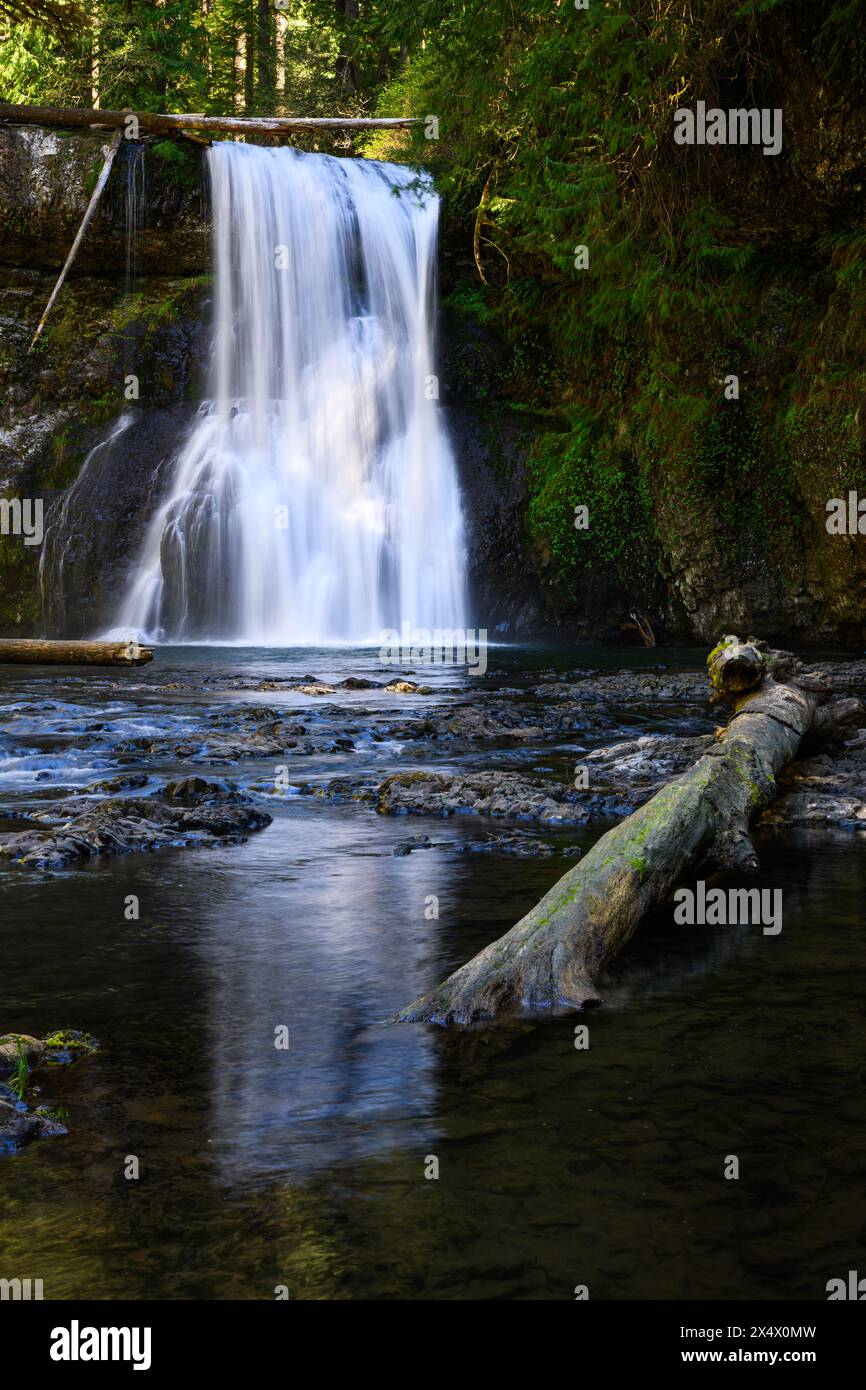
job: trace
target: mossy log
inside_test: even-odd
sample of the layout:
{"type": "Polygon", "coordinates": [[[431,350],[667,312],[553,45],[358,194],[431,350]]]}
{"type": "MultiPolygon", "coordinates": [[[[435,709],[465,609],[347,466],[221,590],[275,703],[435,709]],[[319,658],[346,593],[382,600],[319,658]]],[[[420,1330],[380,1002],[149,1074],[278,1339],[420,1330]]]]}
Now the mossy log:
{"type": "Polygon", "coordinates": [[[712,702],[754,689],[763,679],[766,669],[764,654],[752,640],[743,643],[735,636],[725,636],[710,653],[707,659],[708,676],[714,692],[712,702]]]}
{"type": "Polygon", "coordinates": [[[397,1022],[467,1023],[523,1010],[584,1008],[602,1002],[597,982],[602,969],[626,944],[642,921],[693,869],[755,871],[758,861],[748,832],[751,818],[776,798],[776,777],[794,756],[830,691],[824,676],[805,670],[790,654],[770,651],[765,644],[726,636],[708,658],[708,672],[717,697],[731,699],[735,712],[706,754],[627,819],[601,837],[582,861],[566,873],[527,915],[434,990],[397,1014],[397,1022]]]}
{"type": "Polygon", "coordinates": [[[64,664],[141,666],[153,660],[153,649],[141,646],[137,641],[92,641],[76,640],[72,641],[29,639],[0,639],[0,664],[64,664]]]}

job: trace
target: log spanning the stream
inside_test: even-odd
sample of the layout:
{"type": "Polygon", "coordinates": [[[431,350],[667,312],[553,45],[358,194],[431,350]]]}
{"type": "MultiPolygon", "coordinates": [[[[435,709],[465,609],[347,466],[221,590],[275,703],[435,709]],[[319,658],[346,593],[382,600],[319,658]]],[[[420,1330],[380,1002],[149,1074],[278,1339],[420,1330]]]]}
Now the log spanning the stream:
{"type": "Polygon", "coordinates": [[[138,131],[144,134],[167,135],[188,132],[208,132],[234,134],[280,135],[313,130],[360,130],[408,128],[420,122],[420,117],[375,118],[371,117],[228,117],[199,114],[164,114],[141,111],[104,110],[91,108],[66,108],[0,103],[0,122],[67,128],[95,127],[129,129],[131,118],[135,118],[138,131]]]}
{"type": "Polygon", "coordinates": [[[73,664],[111,666],[138,666],[146,664],[153,660],[154,653],[152,648],[142,646],[135,640],[124,642],[107,641],[14,639],[0,639],[0,664],[73,664]]]}
{"type": "Polygon", "coordinates": [[[824,736],[851,718],[856,700],[833,699],[825,676],[806,670],[791,654],[771,651],[765,643],[726,636],[708,657],[708,672],[715,699],[729,699],[735,712],[708,752],[623,822],[602,836],[580,863],[567,872],[525,917],[431,992],[398,1013],[396,1022],[467,1023],[504,1013],[543,1008],[581,1009],[601,1002],[597,981],[605,965],[622,949],[648,914],[667,899],[679,882],[695,869],[754,871],[759,863],[749,835],[749,821],[776,797],[776,777],[795,756],[806,733],[824,736]]]}
{"type": "Polygon", "coordinates": [[[86,108],[68,108],[0,103],[0,123],[22,124],[64,128],[114,129],[114,134],[101,172],[79,229],[48,302],[31,340],[28,353],[32,353],[80,246],[106,184],[119,145],[124,136],[134,140],[141,135],[174,135],[198,141],[196,132],[277,136],[305,130],[330,129],[366,130],[411,127],[421,118],[275,117],[224,117],[199,114],[166,114],[86,108]]]}

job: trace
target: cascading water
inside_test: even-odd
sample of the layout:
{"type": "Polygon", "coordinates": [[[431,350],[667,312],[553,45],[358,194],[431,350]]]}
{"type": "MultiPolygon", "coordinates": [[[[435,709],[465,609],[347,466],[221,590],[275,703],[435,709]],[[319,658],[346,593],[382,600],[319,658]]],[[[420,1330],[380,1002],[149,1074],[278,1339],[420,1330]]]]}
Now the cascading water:
{"type": "Polygon", "coordinates": [[[143,223],[146,204],[146,179],[145,146],[138,142],[127,141],[125,152],[126,200],[126,226],[125,287],[127,295],[132,292],[136,273],[136,247],[138,233],[143,223]]]}
{"type": "Polygon", "coordinates": [[[376,640],[384,628],[461,629],[467,620],[462,511],[454,461],[438,411],[431,347],[439,202],[428,179],[403,166],[218,142],[209,150],[216,270],[213,390],[174,466],[167,494],[150,525],[114,630],[135,631],[155,640],[225,640],[270,645],[376,640]]]}

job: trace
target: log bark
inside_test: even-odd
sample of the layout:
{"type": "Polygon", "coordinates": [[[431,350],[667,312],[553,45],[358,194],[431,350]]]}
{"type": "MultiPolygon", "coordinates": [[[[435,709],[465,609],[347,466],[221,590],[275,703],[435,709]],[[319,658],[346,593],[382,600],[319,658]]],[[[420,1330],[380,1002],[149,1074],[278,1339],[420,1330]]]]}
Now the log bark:
{"type": "Polygon", "coordinates": [[[63,284],[94,213],[109,176],[122,136],[122,130],[117,130],[112,138],[109,150],[78,231],[63,267],[30,343],[28,354],[32,352],[63,284]]]}
{"type": "Polygon", "coordinates": [[[0,103],[0,122],[65,128],[100,127],[125,129],[129,115],[136,115],[140,133],[165,135],[187,131],[280,135],[298,131],[322,129],[341,129],[358,130],[390,128],[405,128],[417,123],[420,118],[403,117],[385,118],[363,117],[228,117],[197,114],[170,114],[79,108],[61,108],[0,103]]]}
{"type": "Polygon", "coordinates": [[[708,676],[714,692],[712,702],[756,688],[765,675],[765,655],[753,638],[744,643],[735,636],[725,636],[710,653],[707,659],[708,676]]]}
{"type": "Polygon", "coordinates": [[[647,914],[666,900],[680,881],[694,869],[754,871],[758,861],[749,834],[749,821],[776,797],[776,777],[795,755],[819,708],[831,693],[823,676],[805,671],[795,657],[770,651],[764,643],[727,638],[708,657],[709,675],[717,693],[733,700],[734,714],[709,751],[626,820],[602,836],[580,863],[566,873],[523,919],[435,989],[400,1012],[396,1021],[466,1023],[524,1010],[585,1008],[602,1002],[598,982],[602,969],[626,944],[647,914]],[[760,664],[760,684],[742,693],[737,687],[754,676],[760,664]]]}
{"type": "Polygon", "coordinates": [[[0,639],[0,664],[71,664],[140,666],[153,660],[154,653],[152,648],[144,647],[135,642],[38,640],[34,639],[0,639]]]}

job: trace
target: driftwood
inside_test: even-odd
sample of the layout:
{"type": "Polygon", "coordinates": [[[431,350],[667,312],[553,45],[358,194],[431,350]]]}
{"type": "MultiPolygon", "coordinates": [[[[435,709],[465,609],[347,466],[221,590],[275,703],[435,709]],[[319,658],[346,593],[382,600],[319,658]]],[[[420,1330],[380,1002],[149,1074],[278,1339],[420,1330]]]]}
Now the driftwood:
{"type": "Polygon", "coordinates": [[[621,631],[636,631],[645,647],[656,647],[656,638],[650,621],[646,615],[631,610],[628,622],[621,624],[621,631]]]}
{"type": "Polygon", "coordinates": [[[105,186],[123,134],[122,130],[117,130],[112,138],[109,150],[78,231],[61,272],[32,338],[28,352],[32,352],[79,248],[105,186]]]}
{"type": "MultiPolygon", "coordinates": [[[[730,699],[735,712],[708,752],[627,819],[601,837],[581,862],[564,875],[526,916],[433,991],[400,1012],[396,1021],[469,1022],[527,1009],[552,1008],[578,1009],[601,1003],[597,980],[605,964],[622,949],[648,913],[666,900],[681,879],[694,869],[754,871],[758,861],[749,834],[749,821],[776,797],[776,776],[795,755],[814,722],[824,735],[834,724],[829,688],[823,675],[807,671],[789,654],[770,651],[766,644],[727,636],[708,657],[708,670],[716,697],[730,699]]],[[[839,720],[851,718],[850,700],[837,701],[839,720]]]]}
{"type": "Polygon", "coordinates": [[[139,666],[153,661],[154,649],[142,646],[136,641],[121,642],[76,640],[72,641],[27,639],[0,639],[0,664],[70,664],[139,666]]]}
{"type": "Polygon", "coordinates": [[[375,118],[371,117],[228,117],[199,114],[164,114],[141,111],[127,111],[23,105],[0,103],[0,121],[63,128],[99,127],[127,129],[130,118],[135,116],[140,133],[165,135],[190,131],[227,133],[280,135],[298,131],[324,129],[342,129],[355,130],[405,128],[418,123],[418,117],[375,118]]]}

